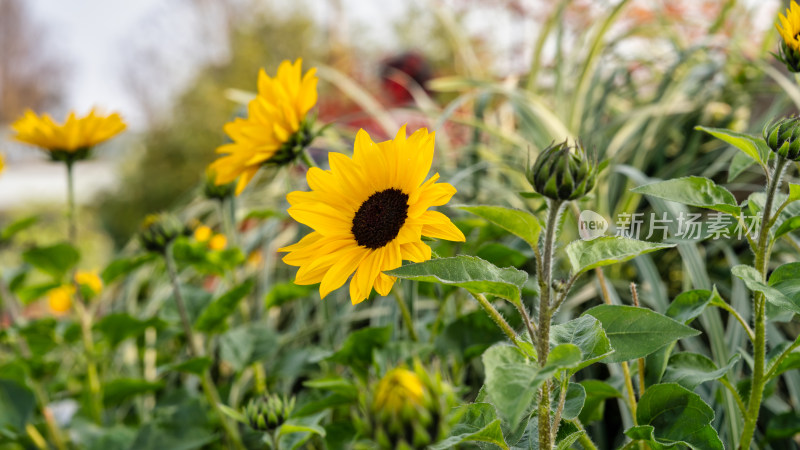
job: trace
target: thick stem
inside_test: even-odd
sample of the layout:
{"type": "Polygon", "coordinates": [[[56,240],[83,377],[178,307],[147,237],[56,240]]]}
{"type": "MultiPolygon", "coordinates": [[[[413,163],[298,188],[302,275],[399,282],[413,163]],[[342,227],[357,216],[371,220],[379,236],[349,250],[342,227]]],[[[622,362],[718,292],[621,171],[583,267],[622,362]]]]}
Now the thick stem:
{"type": "Polygon", "coordinates": [[[573,420],[572,419],[571,423],[576,426],[577,430],[585,432],[578,438],[578,442],[582,445],[585,450],[597,450],[596,446],[586,432],[581,422],[577,418],[573,420]]]}
{"type": "MultiPolygon", "coordinates": [[[[554,252],[558,219],[562,208],[565,203],[559,200],[549,200],[549,207],[542,256],[542,265],[538,271],[538,278],[540,290],[539,321],[536,346],[539,363],[542,368],[546,363],[550,347],[549,340],[551,316],[552,312],[550,303],[552,288],[552,269],[554,257],[554,252]]],[[[552,427],[550,419],[550,397],[551,383],[549,379],[540,388],[538,417],[539,433],[539,449],[552,449],[552,427]]]]}
{"type": "MultiPolygon", "coordinates": [[[[200,357],[204,356],[204,351],[199,342],[194,339],[194,333],[188,315],[185,303],[181,293],[179,282],[172,254],[172,247],[170,243],[164,254],[164,258],[172,286],[176,304],[188,343],[191,353],[195,357],[200,357]]],[[[202,388],[207,400],[217,415],[232,446],[237,449],[245,450],[236,426],[231,424],[228,419],[219,406],[221,402],[219,394],[211,378],[210,371],[206,368],[200,378],[202,388]]]]}
{"type": "Polygon", "coordinates": [[[69,242],[73,245],[77,245],[76,211],[74,191],[74,169],[73,171],[74,161],[66,161],[67,177],[67,209],[68,231],[68,236],[69,242]]]}
{"type": "MultiPolygon", "coordinates": [[[[753,374],[747,412],[739,446],[743,449],[749,448],[754,435],[763,396],[764,387],[766,383],[765,370],[766,342],[766,312],[765,297],[763,293],[757,292],[754,297],[754,337],[753,374]]],[[[759,232],[757,249],[755,257],[755,267],[761,275],[762,281],[766,281],[768,267],[769,235],[773,205],[787,160],[779,156],[768,187],[761,225],[759,232]]]]}
{"type": "Polygon", "coordinates": [[[626,389],[627,399],[628,404],[631,414],[632,420],[634,425],[637,425],[636,412],[637,407],[637,403],[632,381],[629,365],[625,360],[621,364],[626,389]]]}

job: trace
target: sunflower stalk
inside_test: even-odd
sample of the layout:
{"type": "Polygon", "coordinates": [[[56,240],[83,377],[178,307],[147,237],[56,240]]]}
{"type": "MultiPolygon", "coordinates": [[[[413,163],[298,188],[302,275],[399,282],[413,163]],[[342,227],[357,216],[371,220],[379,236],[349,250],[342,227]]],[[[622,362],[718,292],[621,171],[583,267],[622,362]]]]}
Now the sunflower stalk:
{"type": "MultiPolygon", "coordinates": [[[[542,265],[537,272],[537,276],[540,289],[539,320],[536,345],[539,364],[543,367],[546,363],[549,352],[550,342],[550,324],[553,312],[550,302],[552,291],[552,269],[554,261],[554,251],[559,217],[566,202],[559,199],[548,199],[548,214],[542,253],[542,265]]],[[[539,448],[546,449],[552,448],[553,433],[550,418],[550,396],[551,382],[547,379],[540,389],[538,418],[539,430],[539,448]]]]}
{"type": "MultiPolygon", "coordinates": [[[[761,292],[756,292],[754,298],[754,337],[753,372],[750,395],[747,405],[747,411],[739,445],[743,449],[749,448],[754,435],[762,401],[764,388],[769,378],[765,376],[766,356],[766,296],[761,292]]],[[[770,230],[772,223],[772,212],[775,199],[788,160],[784,157],[778,155],[772,176],[769,183],[760,229],[758,235],[757,251],[755,257],[755,267],[761,275],[762,283],[767,281],[769,254],[771,249],[770,240],[770,230]]]]}
{"type": "MultiPolygon", "coordinates": [[[[186,307],[180,288],[177,272],[172,253],[172,245],[170,242],[165,249],[163,255],[173,290],[175,301],[189,346],[190,352],[194,357],[203,357],[205,353],[202,346],[195,338],[186,307]]],[[[231,424],[226,416],[220,407],[221,399],[219,394],[215,387],[208,368],[206,368],[203,372],[200,378],[202,390],[211,406],[217,415],[219,420],[230,443],[234,448],[243,450],[245,449],[238,431],[235,426],[231,424]]]]}
{"type": "Polygon", "coordinates": [[[73,245],[77,245],[76,210],[74,188],[74,161],[68,158],[65,162],[67,174],[67,210],[68,232],[68,236],[69,242],[73,245]]]}

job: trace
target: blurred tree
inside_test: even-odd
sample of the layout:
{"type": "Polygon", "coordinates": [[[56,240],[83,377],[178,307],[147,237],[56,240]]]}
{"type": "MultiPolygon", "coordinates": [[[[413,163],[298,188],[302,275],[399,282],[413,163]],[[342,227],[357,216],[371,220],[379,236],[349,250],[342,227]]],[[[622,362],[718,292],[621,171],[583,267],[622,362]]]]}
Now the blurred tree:
{"type": "Polygon", "coordinates": [[[27,108],[37,110],[46,110],[58,103],[61,97],[63,77],[65,69],[65,63],[45,50],[47,42],[47,30],[32,20],[24,2],[20,0],[1,0],[0,5],[0,78],[0,123],[4,124],[13,121],[27,108]]]}
{"type": "MultiPolygon", "coordinates": [[[[325,45],[319,42],[325,38],[314,27],[313,21],[305,15],[296,14],[279,20],[275,14],[266,13],[257,17],[249,17],[251,24],[231,30],[229,60],[211,63],[197,74],[195,80],[177,99],[169,112],[169,120],[159,113],[160,120],[152,122],[142,141],[144,148],[131,157],[118,188],[101,196],[97,203],[102,222],[117,244],[122,245],[127,241],[145,215],[174,206],[204,178],[205,168],[215,157],[215,149],[225,141],[223,126],[240,107],[226,98],[225,91],[232,88],[255,92],[258,69],[262,67],[271,73],[283,59],[304,58],[306,68],[312,61],[319,61],[325,45]]],[[[140,82],[136,86],[146,86],[148,82],[140,82]]]]}

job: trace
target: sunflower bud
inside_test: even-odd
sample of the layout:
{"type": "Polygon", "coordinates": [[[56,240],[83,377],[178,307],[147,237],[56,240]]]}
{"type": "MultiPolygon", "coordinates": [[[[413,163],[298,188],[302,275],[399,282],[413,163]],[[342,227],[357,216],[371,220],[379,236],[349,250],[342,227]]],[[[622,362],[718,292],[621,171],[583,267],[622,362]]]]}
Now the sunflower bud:
{"type": "Polygon", "coordinates": [[[447,414],[455,403],[455,398],[452,388],[437,377],[432,376],[425,371],[420,364],[416,363],[413,371],[403,368],[396,368],[386,373],[378,382],[373,385],[367,397],[367,409],[369,414],[364,424],[364,434],[370,437],[373,444],[382,449],[423,449],[448,435],[450,425],[447,414]]]}
{"type": "Polygon", "coordinates": [[[527,171],[527,178],[536,192],[551,199],[564,201],[575,200],[584,196],[594,187],[596,176],[596,167],[589,159],[580,143],[576,141],[574,146],[569,146],[566,140],[564,142],[550,145],[538,156],[532,168],[527,171]]]}
{"type": "Polygon", "coordinates": [[[206,170],[206,176],[203,188],[203,192],[205,197],[211,200],[217,200],[221,201],[233,196],[235,189],[236,183],[233,182],[219,185],[216,184],[216,173],[212,170],[206,170]]]}
{"type": "Polygon", "coordinates": [[[800,72],[800,52],[797,50],[789,46],[784,41],[780,41],[780,55],[775,55],[777,59],[783,63],[790,72],[795,73],[800,72]]]}
{"type": "Polygon", "coordinates": [[[273,156],[266,161],[266,164],[279,166],[288,164],[292,162],[311,144],[315,137],[313,130],[312,132],[313,122],[309,117],[300,124],[300,128],[287,139],[273,156]]]}
{"type": "Polygon", "coordinates": [[[788,117],[767,124],[763,130],[763,137],[770,149],[775,153],[781,157],[796,161],[800,159],[800,118],[796,117],[788,117]]]}
{"type": "Polygon", "coordinates": [[[167,214],[148,215],[143,223],[139,236],[141,242],[148,251],[162,253],[165,251],[169,243],[170,243],[185,232],[185,228],[181,222],[174,216],[167,214]]]}
{"type": "Polygon", "coordinates": [[[246,417],[250,425],[254,430],[268,432],[275,430],[285,423],[290,416],[295,406],[295,398],[275,395],[269,395],[250,400],[244,411],[246,417]]]}

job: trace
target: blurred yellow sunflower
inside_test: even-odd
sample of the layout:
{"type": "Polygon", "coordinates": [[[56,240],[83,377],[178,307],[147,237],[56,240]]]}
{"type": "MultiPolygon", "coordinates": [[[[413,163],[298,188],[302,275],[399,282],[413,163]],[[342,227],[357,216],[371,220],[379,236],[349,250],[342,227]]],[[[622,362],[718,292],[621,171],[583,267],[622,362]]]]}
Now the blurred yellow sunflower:
{"type": "Polygon", "coordinates": [[[49,290],[46,294],[49,308],[54,314],[59,315],[65,314],[70,310],[72,303],[72,298],[75,292],[74,286],[70,285],[63,285],[49,290]]]}
{"type": "Polygon", "coordinates": [[[800,34],[800,6],[794,1],[792,1],[790,7],[786,11],[785,16],[780,14],[778,15],[779,23],[776,27],[787,46],[796,51],[800,51],[800,41],[798,38],[798,34],[800,34]]]}
{"type": "Polygon", "coordinates": [[[396,413],[400,413],[405,406],[414,406],[421,405],[424,397],[424,386],[422,381],[417,374],[407,369],[397,368],[388,372],[378,383],[373,403],[373,408],[378,411],[386,411],[396,413]]]}
{"type": "Polygon", "coordinates": [[[49,115],[43,113],[41,117],[29,110],[10,127],[17,133],[13,137],[17,140],[43,149],[52,153],[61,153],[63,157],[69,157],[82,152],[86,153],[91,148],[111,138],[124,130],[126,126],[119,114],[115,113],[106,116],[99,114],[93,109],[87,116],[79,118],[72,111],[63,124],[56,123],[49,115]]]}
{"type": "Polygon", "coordinates": [[[5,164],[3,155],[1,153],[0,156],[0,172],[1,174],[4,169],[5,164]]]}
{"type": "Polygon", "coordinates": [[[216,174],[216,184],[223,185],[239,179],[236,188],[236,195],[240,194],[262,165],[269,163],[282,164],[291,162],[313,139],[309,123],[305,120],[308,112],[317,102],[317,82],[316,69],[312,68],[303,75],[301,71],[302,60],[298,59],[293,63],[284,60],[278,68],[277,75],[273,78],[267,75],[262,68],[259,73],[257,95],[248,105],[248,118],[237,118],[224,126],[224,130],[233,142],[219,147],[216,152],[226,155],[213,162],[210,167],[216,174]]]}
{"type": "Polygon", "coordinates": [[[358,131],[352,159],[340,153],[329,153],[330,171],[312,167],[306,174],[311,192],[292,191],[286,198],[292,206],[287,210],[291,217],[315,230],[296,243],[279,250],[289,253],[282,260],[290,265],[299,266],[295,282],[301,285],[320,283],[320,295],[324,298],[327,294],[343,285],[351,275],[350,296],[354,305],[369,297],[373,286],[380,295],[388,295],[396,278],[381,273],[401,266],[403,260],[421,262],[431,259],[431,248],[421,240],[422,236],[458,241],[465,241],[463,233],[443,214],[427,208],[446,204],[457,191],[451,184],[437,183],[438,173],[425,180],[430,170],[434,151],[434,134],[422,128],[407,138],[404,125],[393,140],[375,144],[364,130],[358,131]]]}
{"type": "Polygon", "coordinates": [[[92,295],[98,294],[102,291],[103,287],[103,283],[101,279],[97,270],[91,271],[77,271],[74,278],[76,283],[80,286],[85,286],[90,290],[92,295]]]}

